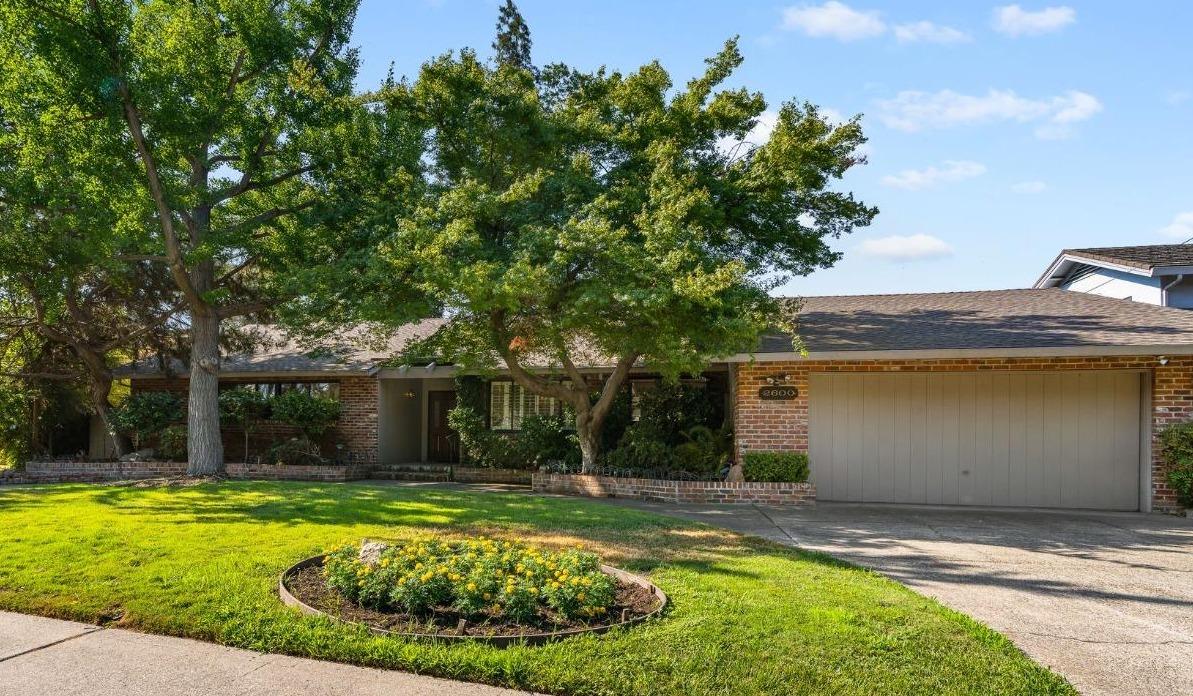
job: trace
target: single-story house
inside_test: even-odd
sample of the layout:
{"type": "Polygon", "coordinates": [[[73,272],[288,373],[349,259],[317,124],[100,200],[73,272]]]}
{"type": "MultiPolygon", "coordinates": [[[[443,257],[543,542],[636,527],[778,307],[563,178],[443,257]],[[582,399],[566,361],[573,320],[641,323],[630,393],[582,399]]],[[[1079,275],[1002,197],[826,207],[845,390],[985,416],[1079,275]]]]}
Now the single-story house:
{"type": "Polygon", "coordinates": [[[1036,288],[1057,288],[1186,309],[1193,309],[1193,245],[1185,244],[1132,246],[1070,249],[1062,251],[1034,284],[1036,288]]]}
{"type": "MultiPolygon", "coordinates": [[[[1059,289],[1018,290],[803,298],[797,313],[801,352],[784,333],[765,336],[756,350],[714,361],[701,378],[713,386],[709,398],[723,399],[735,430],[737,450],[807,451],[819,500],[1145,511],[1176,508],[1175,494],[1166,486],[1155,440],[1160,428],[1193,418],[1193,312],[1059,289]]],[[[453,365],[387,366],[409,341],[435,331],[444,320],[429,319],[402,327],[381,348],[346,344],[330,351],[311,352],[287,342],[249,354],[228,355],[221,370],[227,384],[253,383],[264,389],[310,388],[337,395],[343,405],[337,439],[350,450],[383,463],[452,461],[459,455],[445,415],[454,403],[453,365]]],[[[489,387],[491,426],[516,430],[522,416],[553,406],[499,377],[489,387]]],[[[185,380],[142,364],[129,373],[134,391],[185,389],[185,380]]],[[[590,364],[583,369],[597,375],[608,368],[590,364]]],[[[644,368],[632,380],[652,379],[644,368]]]]}

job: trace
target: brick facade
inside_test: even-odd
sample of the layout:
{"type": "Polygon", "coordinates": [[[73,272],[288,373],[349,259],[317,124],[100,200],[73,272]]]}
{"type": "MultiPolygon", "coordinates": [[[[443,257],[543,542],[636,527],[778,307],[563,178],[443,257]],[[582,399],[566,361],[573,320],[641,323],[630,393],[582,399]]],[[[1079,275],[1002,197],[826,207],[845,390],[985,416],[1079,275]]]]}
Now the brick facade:
{"type": "Polygon", "coordinates": [[[539,493],[635,499],[655,502],[709,504],[804,505],[815,503],[815,487],[809,483],[766,483],[710,481],[681,481],[547,473],[535,472],[532,481],[532,489],[539,493]]]}
{"type": "MultiPolygon", "coordinates": [[[[221,385],[230,385],[274,381],[297,382],[334,382],[338,384],[341,415],[334,429],[321,439],[325,454],[329,454],[336,445],[342,445],[345,450],[366,461],[376,461],[378,441],[378,404],[379,382],[375,377],[330,377],[324,378],[263,377],[259,379],[221,379],[221,385]]],[[[250,435],[250,453],[254,459],[266,452],[273,443],[297,435],[297,429],[278,423],[266,422],[258,425],[250,435]]],[[[131,381],[133,393],[166,391],[178,394],[185,408],[188,380],[185,376],[173,379],[157,378],[139,378],[131,381]]],[[[226,462],[241,461],[245,459],[244,431],[233,425],[226,424],[221,428],[226,462]]]]}
{"type": "Polygon", "coordinates": [[[1193,356],[1173,356],[1162,366],[1157,356],[1107,356],[1098,357],[1014,358],[834,361],[780,361],[736,364],[734,398],[736,450],[739,457],[747,450],[808,451],[808,375],[815,372],[976,371],[1038,371],[1110,369],[1143,371],[1151,376],[1151,403],[1149,408],[1152,438],[1151,474],[1153,510],[1172,511],[1178,508],[1175,494],[1167,485],[1157,439],[1159,431],[1168,425],[1193,419],[1193,356]],[[798,397],[790,401],[765,401],[759,398],[759,389],[767,385],[766,377],[783,373],[790,379],[784,384],[798,388],[798,397]]]}

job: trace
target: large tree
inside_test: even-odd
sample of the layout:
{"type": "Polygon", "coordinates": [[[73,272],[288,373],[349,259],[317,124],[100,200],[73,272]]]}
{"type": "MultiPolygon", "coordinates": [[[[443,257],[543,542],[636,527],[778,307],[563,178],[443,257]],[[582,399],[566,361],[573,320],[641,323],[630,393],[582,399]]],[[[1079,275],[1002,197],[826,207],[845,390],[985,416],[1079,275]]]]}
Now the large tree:
{"type": "MultiPolygon", "coordinates": [[[[18,53],[6,42],[0,48],[0,204],[0,351],[13,356],[15,346],[33,347],[35,357],[19,361],[19,367],[5,371],[7,377],[30,386],[45,379],[80,383],[92,409],[111,433],[110,402],[114,366],[152,346],[159,349],[172,340],[178,295],[164,267],[146,262],[123,262],[124,253],[137,253],[146,227],[152,224],[152,209],[138,184],[138,165],[113,128],[77,109],[68,108],[67,86],[51,64],[18,53]]],[[[113,434],[116,451],[123,455],[121,439],[113,434]]]]}
{"type": "Polygon", "coordinates": [[[731,40],[700,75],[678,90],[663,67],[653,62],[630,74],[604,71],[585,73],[550,65],[538,75],[516,61],[483,62],[471,51],[445,55],[426,64],[410,89],[394,89],[391,108],[408,110],[428,131],[426,194],[422,204],[399,225],[384,254],[395,274],[410,277],[445,307],[452,321],[433,341],[441,354],[468,369],[504,369],[529,392],[557,399],[574,411],[585,469],[596,465],[600,429],[631,369],[641,365],[671,378],[701,370],[709,359],[752,349],[760,333],[776,322],[780,310],[767,292],[788,277],[830,265],[839,257],[825,241],[870,223],[877,211],[833,186],[849,169],[863,161],[856,152],[865,141],[858,118],[834,125],[812,104],[789,102],[780,106],[772,133],[754,145],[749,142],[767,107],[762,95],[741,89],[719,89],[743,60],[731,40]]]}
{"type": "Polygon", "coordinates": [[[50,108],[77,112],[110,126],[141,168],[139,186],[152,206],[154,224],[144,236],[141,255],[125,258],[160,263],[167,270],[185,305],[190,343],[188,422],[189,471],[193,474],[220,473],[223,468],[217,397],[220,329],[226,319],[268,311],[297,292],[294,279],[340,246],[325,235],[350,212],[351,198],[332,193],[345,147],[350,149],[362,106],[352,93],[358,58],[347,46],[357,0],[81,0],[74,2],[0,0],[0,40],[8,53],[51,66],[66,84],[65,101],[50,108]]]}

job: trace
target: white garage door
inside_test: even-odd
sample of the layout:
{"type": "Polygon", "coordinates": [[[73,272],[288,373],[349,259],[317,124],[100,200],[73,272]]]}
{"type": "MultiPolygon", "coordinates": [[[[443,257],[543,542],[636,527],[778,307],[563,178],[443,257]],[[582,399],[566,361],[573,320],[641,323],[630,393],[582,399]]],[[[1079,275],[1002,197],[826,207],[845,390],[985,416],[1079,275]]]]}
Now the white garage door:
{"type": "Polygon", "coordinates": [[[814,373],[809,378],[809,442],[812,477],[820,500],[1134,510],[1139,508],[1141,428],[1139,373],[1107,371],[1069,371],[1020,373],[986,372],[952,373],[814,373]]]}

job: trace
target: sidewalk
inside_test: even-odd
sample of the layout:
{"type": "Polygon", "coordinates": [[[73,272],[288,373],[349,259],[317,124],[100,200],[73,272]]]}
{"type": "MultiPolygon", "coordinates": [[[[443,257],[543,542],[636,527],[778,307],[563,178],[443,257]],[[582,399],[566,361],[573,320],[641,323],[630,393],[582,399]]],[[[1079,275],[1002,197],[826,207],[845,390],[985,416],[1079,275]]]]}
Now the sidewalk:
{"type": "Polygon", "coordinates": [[[278,655],[263,654],[185,639],[152,635],[0,611],[0,691],[6,696],[267,696],[398,696],[508,696],[525,692],[409,674],[278,655]]]}

